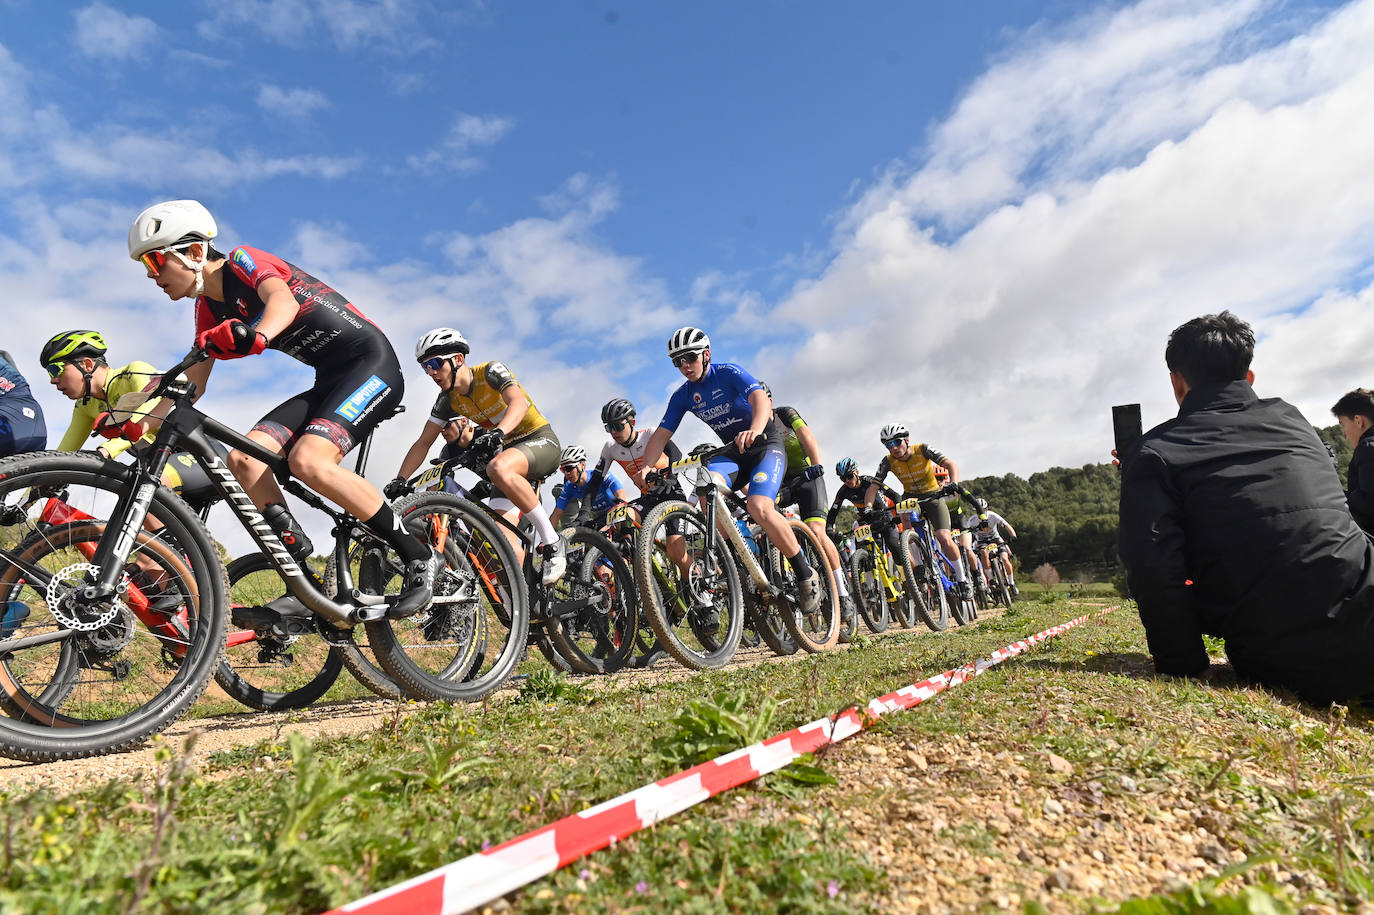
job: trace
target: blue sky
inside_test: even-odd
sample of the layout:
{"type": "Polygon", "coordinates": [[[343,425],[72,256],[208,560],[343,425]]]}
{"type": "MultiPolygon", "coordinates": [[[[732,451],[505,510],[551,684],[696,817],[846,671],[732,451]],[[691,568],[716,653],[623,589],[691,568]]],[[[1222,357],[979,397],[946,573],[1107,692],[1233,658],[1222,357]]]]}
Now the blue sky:
{"type": "MultiPolygon", "coordinates": [[[[88,325],[108,333],[117,358],[172,362],[191,339],[190,307],[167,301],[126,256],[123,237],[134,214],[158,198],[198,197],[219,216],[222,242],[270,249],[332,283],[389,333],[404,358],[419,333],[438,324],[462,328],[479,358],[502,358],[517,372],[565,441],[600,446],[597,409],[610,395],[629,394],[652,423],[677,377],[662,352],[672,328],[694,322],[711,332],[717,356],[748,365],[813,423],[829,463],[846,453],[876,465],[878,426],[899,419],[977,475],[1103,460],[1110,441],[1109,404],[1142,400],[1149,423],[1173,412],[1161,365],[1166,333],[1191,315],[1230,307],[1254,322],[1263,339],[1256,362],[1260,391],[1293,399],[1319,425],[1340,392],[1366,384],[1374,208],[1374,4],[1225,0],[1215,3],[927,3],[455,4],[406,0],[223,0],[217,3],[72,5],[0,0],[0,275],[12,319],[2,342],[42,388],[33,352],[55,330],[88,325]]],[[[243,427],[310,381],[307,370],[272,353],[217,370],[206,406],[243,427]]],[[[393,422],[372,477],[389,478],[434,392],[422,373],[409,371],[406,417],[393,422]]],[[[66,404],[42,390],[55,438],[65,424],[66,404]]],[[[685,444],[706,437],[688,422],[685,444]]]]}

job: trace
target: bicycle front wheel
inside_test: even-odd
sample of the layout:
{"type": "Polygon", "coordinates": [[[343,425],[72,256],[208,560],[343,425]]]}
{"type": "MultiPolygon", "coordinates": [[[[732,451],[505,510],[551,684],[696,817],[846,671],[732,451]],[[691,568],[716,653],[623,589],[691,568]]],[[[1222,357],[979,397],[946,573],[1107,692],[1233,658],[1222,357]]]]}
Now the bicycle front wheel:
{"type": "Polygon", "coordinates": [[[801,610],[796,576],[790,562],[773,546],[772,553],[774,559],[771,573],[785,596],[782,620],[795,643],[805,651],[812,653],[828,650],[838,644],[841,622],[839,600],[822,546],[814,531],[802,521],[793,518],[789,525],[820,586],[820,599],[817,608],[809,613],[801,610]]]}
{"type": "Polygon", "coordinates": [[[555,587],[551,603],[552,618],[546,626],[557,652],[585,673],[608,674],[624,667],[634,651],[639,625],[637,592],[630,567],[608,539],[590,528],[573,528],[567,539],[567,573],[555,587]]]}
{"type": "Polygon", "coordinates": [[[996,602],[1001,604],[1008,610],[1012,609],[1013,600],[1007,580],[1005,569],[1002,564],[1000,555],[994,555],[990,564],[993,571],[993,595],[996,602]]]}
{"type": "Polygon", "coordinates": [[[855,601],[860,615],[870,631],[876,634],[887,630],[889,623],[889,617],[887,601],[875,567],[872,553],[866,549],[859,549],[849,557],[849,567],[855,601]]]}
{"type": "Polygon", "coordinates": [[[0,718],[0,754],[32,762],[98,755],[130,748],[176,721],[204,691],[219,660],[224,640],[227,581],[207,532],[195,514],[169,490],[159,485],[153,492],[148,513],[151,528],[136,533],[114,597],[93,601],[81,593],[101,575],[93,560],[105,539],[120,535],[105,523],[120,497],[142,484],[135,468],[102,459],[94,453],[39,452],[0,460],[0,544],[0,593],[6,600],[0,631],[0,703],[11,717],[0,718]]]}
{"type": "Polygon", "coordinates": [[[939,571],[935,564],[936,560],[924,541],[912,529],[903,532],[899,541],[901,554],[898,558],[912,603],[921,619],[932,631],[942,631],[947,628],[949,619],[949,607],[939,571]],[[918,569],[914,564],[918,555],[920,565],[918,569]]]}
{"type": "MultiPolygon", "coordinates": [[[[524,652],[529,624],[528,595],[515,552],[501,529],[481,507],[451,494],[427,492],[410,496],[393,506],[403,523],[422,542],[443,554],[447,566],[436,582],[434,603],[428,610],[403,620],[384,619],[365,624],[371,646],[380,664],[412,698],[423,700],[475,701],[499,687],[510,676],[524,652]]],[[[388,592],[399,589],[399,576],[380,584],[388,592]]]]}
{"type": "Polygon", "coordinates": [[[735,564],[722,538],[707,531],[705,516],[684,501],[670,500],[660,503],[645,516],[634,549],[634,573],[641,597],[641,607],[667,652],[689,669],[722,668],[734,655],[743,629],[743,604],[735,564]]]}

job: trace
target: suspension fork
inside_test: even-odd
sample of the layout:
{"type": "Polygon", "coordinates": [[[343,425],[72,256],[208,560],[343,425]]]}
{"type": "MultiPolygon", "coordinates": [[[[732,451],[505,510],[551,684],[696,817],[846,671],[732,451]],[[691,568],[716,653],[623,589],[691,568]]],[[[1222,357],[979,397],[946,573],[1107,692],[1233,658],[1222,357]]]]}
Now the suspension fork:
{"type": "Polygon", "coordinates": [[[86,600],[99,600],[113,596],[137,537],[142,528],[160,483],[161,477],[171,453],[171,430],[161,426],[146,469],[136,462],[133,466],[136,482],[121,492],[106,528],[107,533],[113,530],[115,537],[102,536],[91,560],[100,570],[96,582],[81,589],[81,597],[86,600]]]}

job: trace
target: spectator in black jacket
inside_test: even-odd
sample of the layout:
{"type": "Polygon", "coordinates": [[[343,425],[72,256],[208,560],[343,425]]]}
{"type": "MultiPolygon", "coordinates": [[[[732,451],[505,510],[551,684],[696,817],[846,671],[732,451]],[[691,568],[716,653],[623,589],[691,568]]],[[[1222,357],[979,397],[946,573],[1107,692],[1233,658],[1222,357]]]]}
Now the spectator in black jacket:
{"type": "Polygon", "coordinates": [[[1374,626],[1374,548],[1350,516],[1331,460],[1313,428],[1295,408],[1277,398],[1259,399],[1251,387],[1254,338],[1249,326],[1228,311],[1191,320],[1172,333],[1165,354],[1179,415],[1147,432],[1124,456],[1120,513],[1120,549],[1158,673],[1194,676],[1206,674],[1210,664],[1201,637],[1205,632],[1222,638],[1239,680],[1290,689],[1316,704],[1374,694],[1374,626]]]}
{"type": "Polygon", "coordinates": [[[1351,512],[1357,523],[1368,533],[1374,532],[1374,390],[1358,388],[1342,396],[1332,408],[1344,435],[1354,449],[1348,466],[1346,498],[1351,512]]]}

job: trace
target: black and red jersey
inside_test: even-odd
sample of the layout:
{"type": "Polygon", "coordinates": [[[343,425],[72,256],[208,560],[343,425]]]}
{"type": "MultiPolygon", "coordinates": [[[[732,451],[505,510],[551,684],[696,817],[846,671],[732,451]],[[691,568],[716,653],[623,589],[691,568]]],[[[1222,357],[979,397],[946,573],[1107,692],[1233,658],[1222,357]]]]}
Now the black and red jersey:
{"type": "Polygon", "coordinates": [[[257,292],[258,286],[268,277],[277,277],[284,281],[300,306],[296,318],[270,342],[269,346],[319,370],[337,368],[343,360],[356,358],[359,354],[391,349],[390,343],[380,329],[334,289],[295,266],[269,253],[241,245],[233,249],[222,272],[224,301],[215,301],[202,294],[196,301],[196,329],[197,335],[228,319],[238,319],[256,327],[264,312],[265,304],[257,292]]]}

